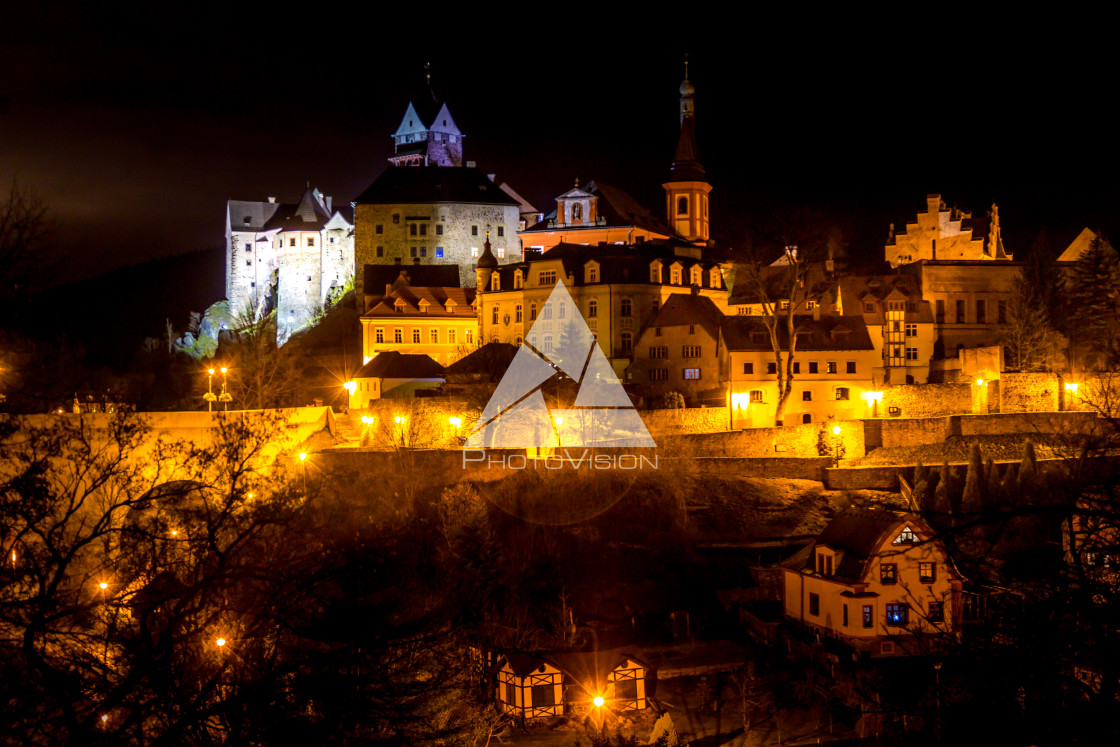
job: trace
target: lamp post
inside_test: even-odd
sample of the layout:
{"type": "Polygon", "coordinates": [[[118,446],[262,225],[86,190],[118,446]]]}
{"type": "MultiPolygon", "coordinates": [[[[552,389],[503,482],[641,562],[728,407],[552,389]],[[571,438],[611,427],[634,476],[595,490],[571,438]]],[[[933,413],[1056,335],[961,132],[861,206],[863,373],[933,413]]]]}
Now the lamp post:
{"type": "Polygon", "coordinates": [[[307,473],[306,462],[308,455],[306,452],[300,452],[298,455],[302,468],[303,489],[304,499],[307,495],[307,473]]]}
{"type": "Polygon", "coordinates": [[[1078,383],[1071,382],[1064,384],[1064,388],[1069,395],[1068,400],[1067,409],[1073,409],[1074,401],[1077,395],[1078,387],[1078,383]]]}
{"type": "Polygon", "coordinates": [[[212,405],[218,398],[212,393],[212,379],[216,369],[210,368],[208,370],[208,392],[204,395],[204,399],[208,402],[208,412],[212,412],[212,405]]]}
{"type": "Polygon", "coordinates": [[[228,412],[228,403],[232,400],[232,396],[228,391],[228,378],[227,376],[228,368],[222,366],[220,370],[223,376],[223,380],[221,393],[219,399],[223,404],[223,410],[228,412]]]}
{"type": "Polygon", "coordinates": [[[842,429],[837,425],[832,428],[832,432],[834,435],[834,467],[838,467],[840,456],[840,451],[841,441],[840,437],[842,429]]]}

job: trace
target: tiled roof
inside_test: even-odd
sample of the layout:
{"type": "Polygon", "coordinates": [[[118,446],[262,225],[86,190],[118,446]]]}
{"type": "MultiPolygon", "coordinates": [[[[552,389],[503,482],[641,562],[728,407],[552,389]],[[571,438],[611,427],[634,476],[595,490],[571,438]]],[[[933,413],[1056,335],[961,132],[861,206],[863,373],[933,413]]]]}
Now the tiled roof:
{"type": "Polygon", "coordinates": [[[356,204],[462,203],[475,204],[520,205],[517,201],[490,180],[483,172],[476,168],[458,167],[421,166],[417,167],[388,167],[356,200],[356,204]]]}
{"type": "MultiPolygon", "coordinates": [[[[673,238],[682,239],[660,217],[643,206],[624,190],[595,181],[589,181],[580,189],[599,198],[597,204],[598,215],[606,220],[606,226],[614,227],[623,226],[632,226],[673,238]]],[[[548,222],[556,219],[556,213],[554,208],[542,221],[528,228],[526,232],[542,232],[560,230],[578,230],[582,226],[549,227],[548,222]]],[[[603,228],[592,224],[586,224],[587,229],[603,228]]]]}
{"type": "Polygon", "coordinates": [[[408,283],[420,286],[454,287],[459,285],[459,265],[391,264],[366,264],[363,269],[363,288],[366,295],[380,296],[385,294],[385,286],[396,284],[404,274],[408,283]]]}
{"type": "Polygon", "coordinates": [[[441,317],[475,317],[475,311],[472,305],[475,295],[475,289],[455,287],[437,287],[402,285],[393,289],[389,296],[383,296],[361,317],[368,319],[374,318],[441,317]],[[447,311],[447,304],[449,300],[455,304],[452,311],[447,311]]]}
{"type": "MultiPolygon", "coordinates": [[[[874,350],[863,316],[824,316],[816,320],[807,315],[795,317],[797,331],[797,351],[827,351],[874,350]]],[[[721,326],[727,349],[731,351],[772,351],[768,330],[761,315],[724,316],[721,326]]],[[[778,343],[788,349],[788,337],[783,318],[778,323],[778,343]]]]}
{"type": "Polygon", "coordinates": [[[824,545],[837,552],[839,558],[834,574],[835,578],[856,582],[863,578],[868,563],[889,533],[907,524],[912,524],[929,537],[930,532],[915,516],[878,509],[849,508],[832,519],[815,541],[782,563],[783,567],[799,571],[812,567],[812,554],[816,546],[824,545]]]}
{"type": "Polygon", "coordinates": [[[649,325],[653,327],[669,327],[699,324],[715,338],[719,337],[720,322],[724,316],[719,309],[708,297],[689,293],[675,293],[669,296],[649,325]]]}
{"type": "Polygon", "coordinates": [[[385,351],[377,355],[356,373],[354,379],[372,378],[405,379],[428,379],[444,377],[444,368],[427,355],[419,354],[403,354],[396,351],[385,351]]]}
{"type": "Polygon", "coordinates": [[[502,289],[513,289],[514,273],[520,268],[526,280],[531,266],[536,263],[560,260],[566,273],[573,277],[573,286],[584,286],[584,264],[592,260],[599,263],[599,282],[609,284],[650,284],[650,264],[657,259],[662,263],[662,285],[669,285],[671,264],[678,262],[682,265],[682,290],[688,289],[689,274],[692,267],[698,264],[702,270],[702,288],[711,288],[709,271],[719,263],[688,256],[679,256],[674,252],[679,248],[693,254],[699,250],[695,245],[670,240],[627,245],[604,244],[594,245],[571,244],[562,241],[541,255],[522,262],[499,265],[502,289]]]}
{"type": "Polygon", "coordinates": [[[230,200],[226,203],[232,230],[247,230],[256,231],[261,230],[279,210],[283,215],[289,213],[297,206],[290,204],[284,204],[265,201],[261,202],[255,201],[230,200]]]}
{"type": "Polygon", "coordinates": [[[497,380],[503,375],[517,353],[518,347],[509,343],[491,342],[483,345],[446,368],[448,375],[488,375],[497,380]]]}

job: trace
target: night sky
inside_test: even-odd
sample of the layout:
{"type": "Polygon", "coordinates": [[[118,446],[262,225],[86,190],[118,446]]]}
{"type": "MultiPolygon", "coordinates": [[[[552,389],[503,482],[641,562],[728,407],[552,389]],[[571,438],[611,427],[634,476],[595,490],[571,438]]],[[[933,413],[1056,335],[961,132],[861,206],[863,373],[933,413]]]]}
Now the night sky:
{"type": "Polygon", "coordinates": [[[402,20],[331,6],[291,13],[276,6],[247,10],[191,4],[177,9],[151,5],[134,14],[101,6],[52,11],[30,6],[8,8],[0,36],[0,179],[35,186],[61,224],[51,247],[69,278],[221,244],[226,199],[297,198],[308,181],[339,201],[352,199],[381,172],[409,95],[423,88],[423,63],[431,61],[434,85],[466,135],[465,157],[509,183],[542,210],[577,177],[619,185],[658,211],[676,140],[681,59],[687,50],[696,87],[699,148],[712,184],[714,234],[735,246],[743,224],[787,207],[811,204],[847,215],[853,253],[878,255],[890,223],[911,219],[932,191],[981,215],[994,199],[1001,205],[1005,242],[1013,252],[1027,251],[1045,228],[1048,243],[1059,249],[1085,224],[1114,231],[1118,148],[1113,105],[1116,64],[1093,19],[978,18],[942,13],[910,18],[766,18],[748,9],[683,34],[683,25],[644,26],[603,13],[554,18],[495,10],[465,26],[434,9],[416,9],[402,20]],[[579,19],[576,32],[555,24],[579,19]]]}

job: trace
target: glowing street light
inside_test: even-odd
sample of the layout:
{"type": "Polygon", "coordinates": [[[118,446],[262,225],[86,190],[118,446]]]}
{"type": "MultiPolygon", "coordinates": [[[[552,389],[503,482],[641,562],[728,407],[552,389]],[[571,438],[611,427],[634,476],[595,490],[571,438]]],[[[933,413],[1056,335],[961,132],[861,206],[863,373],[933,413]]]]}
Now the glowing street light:
{"type": "Polygon", "coordinates": [[[604,705],[605,701],[602,696],[596,696],[593,700],[594,705],[597,707],[601,707],[604,705]]]}
{"type": "Polygon", "coordinates": [[[346,389],[351,397],[353,396],[356,390],[356,381],[349,381],[343,384],[343,388],[346,389]]]}
{"type": "Polygon", "coordinates": [[[228,379],[227,375],[228,371],[228,367],[221,367],[220,370],[223,376],[222,390],[217,400],[223,403],[223,409],[228,412],[228,403],[232,400],[232,396],[228,390],[228,379]]]}
{"type": "Polygon", "coordinates": [[[220,637],[215,640],[216,645],[220,648],[225,646],[226,644],[226,640],[224,637],[220,637]]]}
{"type": "Polygon", "coordinates": [[[403,417],[398,415],[394,417],[394,422],[398,424],[399,424],[403,423],[404,419],[403,417]]]}
{"type": "Polygon", "coordinates": [[[832,429],[835,438],[834,449],[834,467],[838,467],[839,463],[841,442],[840,438],[842,430],[839,425],[835,425],[832,429]]]}
{"type": "Polygon", "coordinates": [[[218,398],[212,393],[212,379],[215,372],[215,368],[208,368],[208,392],[203,396],[208,404],[208,412],[212,412],[212,405],[218,398]]]}
{"type": "Polygon", "coordinates": [[[299,460],[303,462],[307,459],[307,455],[308,456],[306,452],[300,452],[298,456],[299,460]]]}
{"type": "Polygon", "coordinates": [[[104,581],[103,581],[98,584],[98,585],[101,590],[106,590],[108,587],[108,583],[104,581]]]}
{"type": "Polygon", "coordinates": [[[1076,395],[1078,390],[1078,383],[1066,383],[1064,386],[1065,390],[1070,392],[1071,394],[1076,395]]]}
{"type": "Polygon", "coordinates": [[[457,429],[461,427],[462,423],[461,418],[453,416],[449,418],[449,423],[457,429]]]}
{"type": "Polygon", "coordinates": [[[986,385],[985,379],[979,378],[976,380],[976,384],[978,387],[982,387],[986,385]]]}

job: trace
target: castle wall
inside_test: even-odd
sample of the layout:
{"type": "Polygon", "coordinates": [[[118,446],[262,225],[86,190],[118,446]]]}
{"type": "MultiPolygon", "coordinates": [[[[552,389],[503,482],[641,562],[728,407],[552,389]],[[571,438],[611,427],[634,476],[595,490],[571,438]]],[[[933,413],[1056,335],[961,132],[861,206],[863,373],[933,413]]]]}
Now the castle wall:
{"type": "Polygon", "coordinates": [[[322,231],[321,242],[321,284],[319,301],[321,305],[325,304],[334,288],[342,288],[354,276],[354,229],[332,229],[322,231]]]}
{"type": "Polygon", "coordinates": [[[286,342],[290,335],[308,325],[321,308],[322,262],[319,231],[311,232],[286,232],[280,235],[285,244],[290,237],[298,239],[295,247],[284,247],[280,252],[279,263],[277,317],[277,329],[278,345],[286,342]],[[307,238],[313,238],[315,246],[307,246],[307,238]]]}
{"type": "Polygon", "coordinates": [[[474,248],[481,254],[488,229],[494,254],[502,264],[521,260],[521,242],[517,235],[520,217],[518,205],[500,205],[457,203],[429,203],[425,204],[358,204],[355,209],[355,246],[354,271],[357,284],[362,284],[365,264],[392,264],[397,257],[405,264],[411,264],[414,248],[422,264],[458,264],[460,269],[460,283],[462,287],[475,287],[474,267],[478,258],[471,255],[474,248]],[[409,226],[414,223],[426,225],[426,236],[411,236],[409,226]],[[425,219],[412,222],[409,218],[425,219]]]}

